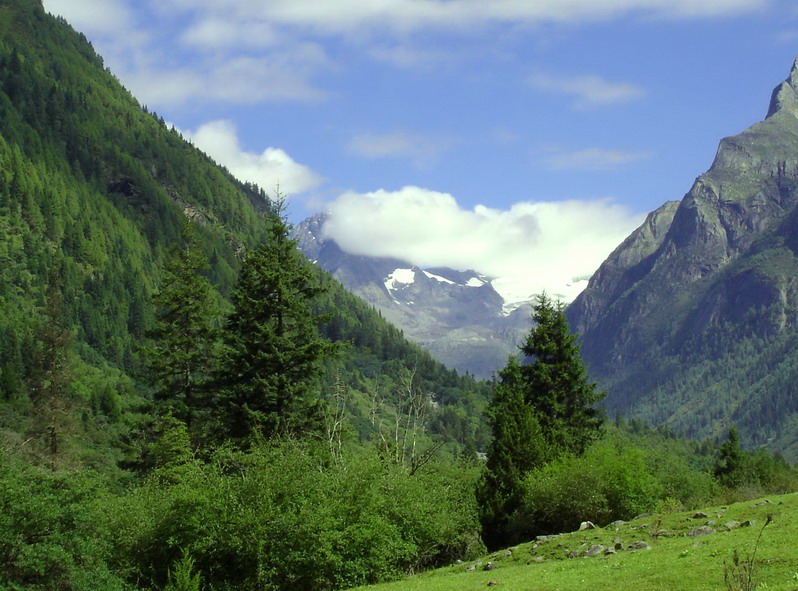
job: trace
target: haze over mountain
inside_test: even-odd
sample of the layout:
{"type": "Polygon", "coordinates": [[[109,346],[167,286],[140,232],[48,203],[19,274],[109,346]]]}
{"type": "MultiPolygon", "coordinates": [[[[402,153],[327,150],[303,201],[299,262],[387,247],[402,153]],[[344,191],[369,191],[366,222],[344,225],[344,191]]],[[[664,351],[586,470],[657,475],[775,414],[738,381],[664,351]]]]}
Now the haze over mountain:
{"type": "Polygon", "coordinates": [[[722,139],[711,168],[697,179],[682,201],[667,203],[657,210],[611,254],[592,277],[586,290],[567,308],[572,329],[581,335],[583,355],[594,377],[608,390],[607,407],[643,417],[695,437],[719,436],[731,425],[739,425],[748,443],[787,451],[791,458],[798,457],[798,191],[798,61],[785,81],[775,88],[765,119],[737,135],[722,139]]]}
{"type": "Polygon", "coordinates": [[[334,239],[325,237],[324,227],[328,216],[319,214],[302,222],[295,231],[300,247],[307,257],[321,268],[329,272],[349,290],[379,310],[383,317],[402,329],[409,339],[423,346],[449,367],[480,377],[489,377],[504,365],[508,355],[518,353],[518,346],[531,328],[530,306],[525,298],[502,296],[495,287],[495,281],[473,270],[459,271],[446,267],[422,268],[412,262],[390,257],[364,256],[345,252],[334,239]]]}

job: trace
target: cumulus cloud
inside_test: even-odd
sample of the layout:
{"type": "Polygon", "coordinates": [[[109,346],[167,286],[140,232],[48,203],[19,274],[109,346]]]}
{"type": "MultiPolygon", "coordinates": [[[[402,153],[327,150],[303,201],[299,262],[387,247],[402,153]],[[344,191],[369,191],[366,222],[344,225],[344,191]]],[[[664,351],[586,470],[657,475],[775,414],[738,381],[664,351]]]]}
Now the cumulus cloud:
{"type": "Polygon", "coordinates": [[[329,217],[323,229],[325,236],[333,239],[347,252],[360,255],[395,257],[423,266],[447,266],[461,270],[473,269],[492,277],[502,278],[493,285],[511,300],[519,301],[543,290],[570,302],[585,285],[584,278],[592,274],[612,250],[642,221],[643,217],[607,199],[517,203],[508,210],[500,210],[480,205],[471,210],[463,209],[452,195],[412,186],[393,192],[383,190],[367,193],[345,193],[328,207],[329,217]]]}
{"type": "Polygon", "coordinates": [[[260,154],[244,151],[240,145],[235,126],[230,121],[220,120],[204,124],[193,132],[184,132],[183,135],[192,140],[194,144],[227,169],[240,180],[255,183],[268,192],[272,192],[278,185],[282,192],[290,196],[302,193],[317,187],[325,180],[308,167],[296,162],[284,151],[278,148],[269,147],[260,154]]]}
{"type": "Polygon", "coordinates": [[[602,106],[628,102],[638,98],[644,95],[644,89],[632,84],[621,82],[610,82],[599,76],[594,75],[574,76],[554,76],[540,73],[532,75],[529,79],[530,84],[537,89],[559,93],[571,96],[575,100],[574,105],[581,108],[602,106]]]}
{"type": "Polygon", "coordinates": [[[366,133],[354,136],[348,144],[349,151],[359,156],[370,159],[396,158],[412,160],[417,167],[424,168],[428,166],[449,149],[452,143],[451,139],[438,137],[422,134],[399,131],[385,134],[366,133]]]}
{"type": "Polygon", "coordinates": [[[647,158],[651,155],[647,153],[593,148],[573,151],[554,151],[543,158],[543,162],[551,169],[556,170],[599,171],[611,170],[642,159],[647,158]]]}

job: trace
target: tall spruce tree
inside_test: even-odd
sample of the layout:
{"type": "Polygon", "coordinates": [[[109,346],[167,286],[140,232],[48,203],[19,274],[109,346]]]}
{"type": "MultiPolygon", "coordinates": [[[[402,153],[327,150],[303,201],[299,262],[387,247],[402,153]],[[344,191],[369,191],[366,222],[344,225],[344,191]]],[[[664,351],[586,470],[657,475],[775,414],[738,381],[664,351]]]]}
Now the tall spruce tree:
{"type": "Polygon", "coordinates": [[[484,542],[492,549],[520,541],[511,538],[507,526],[511,515],[521,504],[523,497],[523,481],[530,472],[562,454],[581,454],[600,433],[603,420],[595,406],[604,396],[587,378],[575,336],[570,334],[562,305],[542,294],[537,297],[533,313],[535,325],[521,349],[527,361],[523,365],[513,356],[502,371],[488,413],[493,439],[488,450],[487,470],[477,493],[480,505],[484,542]]]}
{"type": "Polygon", "coordinates": [[[322,319],[313,313],[310,302],[325,290],[312,267],[297,249],[296,242],[290,238],[291,228],[282,215],[282,208],[279,202],[265,244],[247,254],[242,266],[237,286],[232,297],[234,309],[227,321],[224,333],[225,352],[219,379],[222,388],[226,431],[229,437],[242,440],[254,435],[269,438],[280,435],[301,435],[321,427],[321,406],[318,389],[321,361],[336,349],[331,342],[319,336],[317,325],[322,319]]]}
{"type": "Polygon", "coordinates": [[[533,312],[534,326],[521,350],[529,362],[521,368],[526,403],[538,411],[545,439],[556,455],[563,453],[580,454],[600,435],[604,417],[596,406],[607,394],[597,390],[595,383],[589,382],[577,342],[577,335],[571,334],[562,303],[552,301],[545,293],[537,296],[533,312]]]}
{"type": "Polygon", "coordinates": [[[154,343],[145,350],[148,362],[150,380],[156,387],[155,398],[161,407],[191,427],[195,420],[209,410],[209,394],[207,387],[214,362],[219,335],[219,311],[213,287],[203,274],[208,268],[207,260],[198,249],[193,233],[186,222],[183,228],[185,244],[174,252],[165,269],[163,283],[153,299],[156,306],[156,325],[148,334],[154,343]]]}
{"type": "Polygon", "coordinates": [[[548,460],[549,451],[544,440],[538,410],[526,403],[521,366],[516,357],[511,356],[506,366],[500,373],[494,396],[488,408],[488,420],[493,436],[488,452],[487,464],[483,479],[477,491],[484,542],[489,549],[495,549],[509,543],[507,531],[509,516],[522,503],[522,485],[525,475],[548,460]]]}

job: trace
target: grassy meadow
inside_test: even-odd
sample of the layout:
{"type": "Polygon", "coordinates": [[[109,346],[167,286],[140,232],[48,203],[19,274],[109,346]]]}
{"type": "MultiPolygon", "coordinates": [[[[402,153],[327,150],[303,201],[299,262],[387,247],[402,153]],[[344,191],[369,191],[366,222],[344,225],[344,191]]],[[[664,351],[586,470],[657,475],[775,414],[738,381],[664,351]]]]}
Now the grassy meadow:
{"type": "Polygon", "coordinates": [[[392,583],[358,588],[373,591],[473,591],[494,587],[503,591],[565,591],[611,589],[615,591],[642,591],[753,590],[798,591],[798,492],[708,508],[703,510],[642,516],[623,524],[570,533],[518,545],[509,550],[490,554],[477,561],[455,565],[392,583]],[[596,544],[613,549],[617,543],[623,546],[614,553],[583,557],[584,552],[596,544]],[[634,550],[629,546],[641,540],[650,548],[634,550]],[[753,564],[750,580],[744,567],[753,564]],[[736,551],[740,566],[733,568],[736,551]],[[489,561],[495,568],[484,570],[489,561]]]}

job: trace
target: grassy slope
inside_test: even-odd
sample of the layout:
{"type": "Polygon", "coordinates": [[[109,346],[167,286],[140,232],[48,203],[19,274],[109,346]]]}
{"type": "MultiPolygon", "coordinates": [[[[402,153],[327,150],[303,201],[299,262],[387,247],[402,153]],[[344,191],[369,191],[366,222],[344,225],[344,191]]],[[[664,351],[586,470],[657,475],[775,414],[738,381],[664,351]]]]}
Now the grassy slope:
{"type": "Polygon", "coordinates": [[[706,509],[707,518],[693,518],[694,512],[670,513],[639,518],[621,526],[565,534],[545,541],[523,544],[513,548],[511,557],[500,551],[477,562],[475,570],[468,570],[474,563],[462,564],[424,574],[398,582],[361,588],[379,591],[467,591],[487,588],[491,581],[502,591],[560,591],[594,589],[611,589],[615,591],[702,590],[727,589],[724,580],[724,564],[731,563],[735,548],[743,560],[749,558],[768,515],[774,519],[763,531],[756,555],[753,588],[786,591],[798,590],[798,553],[794,550],[798,536],[798,492],[756,501],[749,501],[706,509]],[[613,555],[601,555],[590,558],[566,558],[572,550],[582,551],[594,544],[612,546],[618,537],[625,548],[639,539],[651,545],[651,550],[622,550],[613,555]],[[688,533],[710,521],[716,533],[694,538],[688,533]],[[747,520],[756,521],[752,527],[735,527],[731,530],[723,525],[733,520],[742,523],[747,520]],[[486,572],[482,566],[490,560],[496,568],[486,572]]]}

